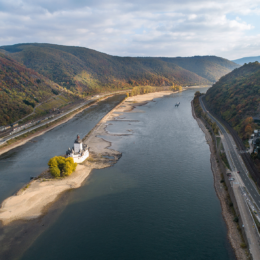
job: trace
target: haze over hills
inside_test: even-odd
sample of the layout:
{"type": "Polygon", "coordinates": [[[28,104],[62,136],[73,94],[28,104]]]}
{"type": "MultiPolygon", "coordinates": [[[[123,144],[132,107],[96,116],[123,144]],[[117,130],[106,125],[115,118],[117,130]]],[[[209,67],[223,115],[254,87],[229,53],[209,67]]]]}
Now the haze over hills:
{"type": "Polygon", "coordinates": [[[239,67],[240,66],[231,61],[219,57],[213,56],[195,56],[193,57],[187,57],[165,58],[160,58],[164,61],[171,63],[171,62],[187,70],[191,71],[204,78],[211,82],[215,82],[224,75],[228,73],[234,69],[239,67]]]}
{"type": "Polygon", "coordinates": [[[140,58],[112,56],[89,49],[81,47],[74,47],[49,44],[18,44],[10,46],[4,46],[0,47],[0,51],[41,74],[55,82],[75,92],[87,94],[97,93],[106,90],[114,90],[128,88],[137,85],[168,86],[174,83],[185,86],[207,84],[215,81],[235,68],[240,66],[230,61],[222,58],[213,56],[182,58],[140,58]]]}
{"type": "Polygon", "coordinates": [[[234,60],[233,61],[233,62],[238,64],[243,65],[246,63],[253,62],[257,61],[260,62],[260,56],[255,56],[257,57],[246,57],[234,60]]]}
{"type": "Polygon", "coordinates": [[[225,120],[229,122],[232,127],[239,133],[240,137],[245,139],[249,137],[252,132],[251,121],[247,118],[250,117],[255,116],[260,114],[259,108],[260,96],[260,65],[257,61],[253,63],[245,64],[245,65],[235,70],[221,78],[213,87],[208,90],[206,94],[206,98],[207,102],[211,105],[215,112],[221,115],[225,120]]]}

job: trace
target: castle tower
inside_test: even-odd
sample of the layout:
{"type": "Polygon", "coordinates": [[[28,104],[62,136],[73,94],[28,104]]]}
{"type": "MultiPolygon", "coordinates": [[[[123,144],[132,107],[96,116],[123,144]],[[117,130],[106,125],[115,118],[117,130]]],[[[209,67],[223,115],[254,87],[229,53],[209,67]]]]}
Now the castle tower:
{"type": "Polygon", "coordinates": [[[82,141],[79,136],[78,134],[77,137],[74,143],[74,152],[77,153],[78,153],[83,150],[83,146],[82,141]]]}

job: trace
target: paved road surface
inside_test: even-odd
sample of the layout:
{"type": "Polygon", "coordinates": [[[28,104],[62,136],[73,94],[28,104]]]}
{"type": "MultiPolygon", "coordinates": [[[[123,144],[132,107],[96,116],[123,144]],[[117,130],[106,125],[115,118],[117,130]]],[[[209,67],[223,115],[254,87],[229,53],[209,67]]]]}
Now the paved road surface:
{"type": "Polygon", "coordinates": [[[260,207],[260,196],[253,182],[248,175],[248,172],[244,164],[242,159],[238,153],[235,143],[231,135],[227,133],[226,129],[207,111],[200,97],[200,101],[202,108],[208,115],[218,126],[224,136],[226,143],[228,147],[228,155],[230,155],[233,163],[234,164],[229,166],[233,167],[236,172],[238,171],[240,172],[239,174],[242,180],[248,191],[251,195],[258,207],[259,209],[260,207]]]}
{"type": "Polygon", "coordinates": [[[223,144],[232,172],[233,177],[235,177],[235,181],[233,183],[233,189],[237,202],[246,234],[248,239],[250,251],[254,259],[260,259],[260,253],[259,236],[257,231],[245,200],[242,193],[240,189],[241,186],[246,186],[247,190],[259,208],[260,208],[260,196],[252,180],[248,177],[248,172],[244,164],[242,159],[237,151],[235,143],[232,137],[220,123],[209,113],[205,107],[201,95],[200,100],[201,106],[205,113],[217,124],[219,128],[222,133],[222,140],[223,144]],[[237,173],[238,170],[241,173],[237,173]]]}
{"type": "Polygon", "coordinates": [[[91,102],[108,95],[115,94],[123,93],[127,91],[132,91],[130,90],[125,90],[123,91],[119,91],[96,96],[84,102],[70,110],[57,116],[50,120],[45,121],[32,127],[21,131],[15,134],[13,134],[9,136],[3,137],[1,141],[0,139],[0,145],[12,139],[20,136],[36,129],[50,123],[55,121],[78,109],[90,103],[91,102]]]}

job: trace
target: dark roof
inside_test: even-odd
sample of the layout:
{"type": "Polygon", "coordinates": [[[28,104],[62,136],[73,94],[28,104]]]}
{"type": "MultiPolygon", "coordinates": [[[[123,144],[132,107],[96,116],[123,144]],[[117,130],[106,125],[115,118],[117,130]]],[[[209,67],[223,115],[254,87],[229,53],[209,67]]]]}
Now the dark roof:
{"type": "Polygon", "coordinates": [[[75,143],[82,143],[82,141],[79,136],[78,134],[77,137],[75,141],[75,143]]]}

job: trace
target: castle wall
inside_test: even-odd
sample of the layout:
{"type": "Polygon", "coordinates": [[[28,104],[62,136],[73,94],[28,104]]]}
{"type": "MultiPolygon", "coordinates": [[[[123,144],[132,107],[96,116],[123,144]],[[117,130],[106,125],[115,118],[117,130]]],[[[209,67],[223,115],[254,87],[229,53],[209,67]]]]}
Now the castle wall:
{"type": "Polygon", "coordinates": [[[82,143],[74,143],[74,152],[77,153],[81,150],[83,150],[83,148],[82,143]]]}
{"type": "Polygon", "coordinates": [[[72,157],[75,163],[81,163],[86,160],[89,156],[89,151],[88,150],[86,151],[85,152],[83,156],[79,156],[75,155],[72,157]]]}

